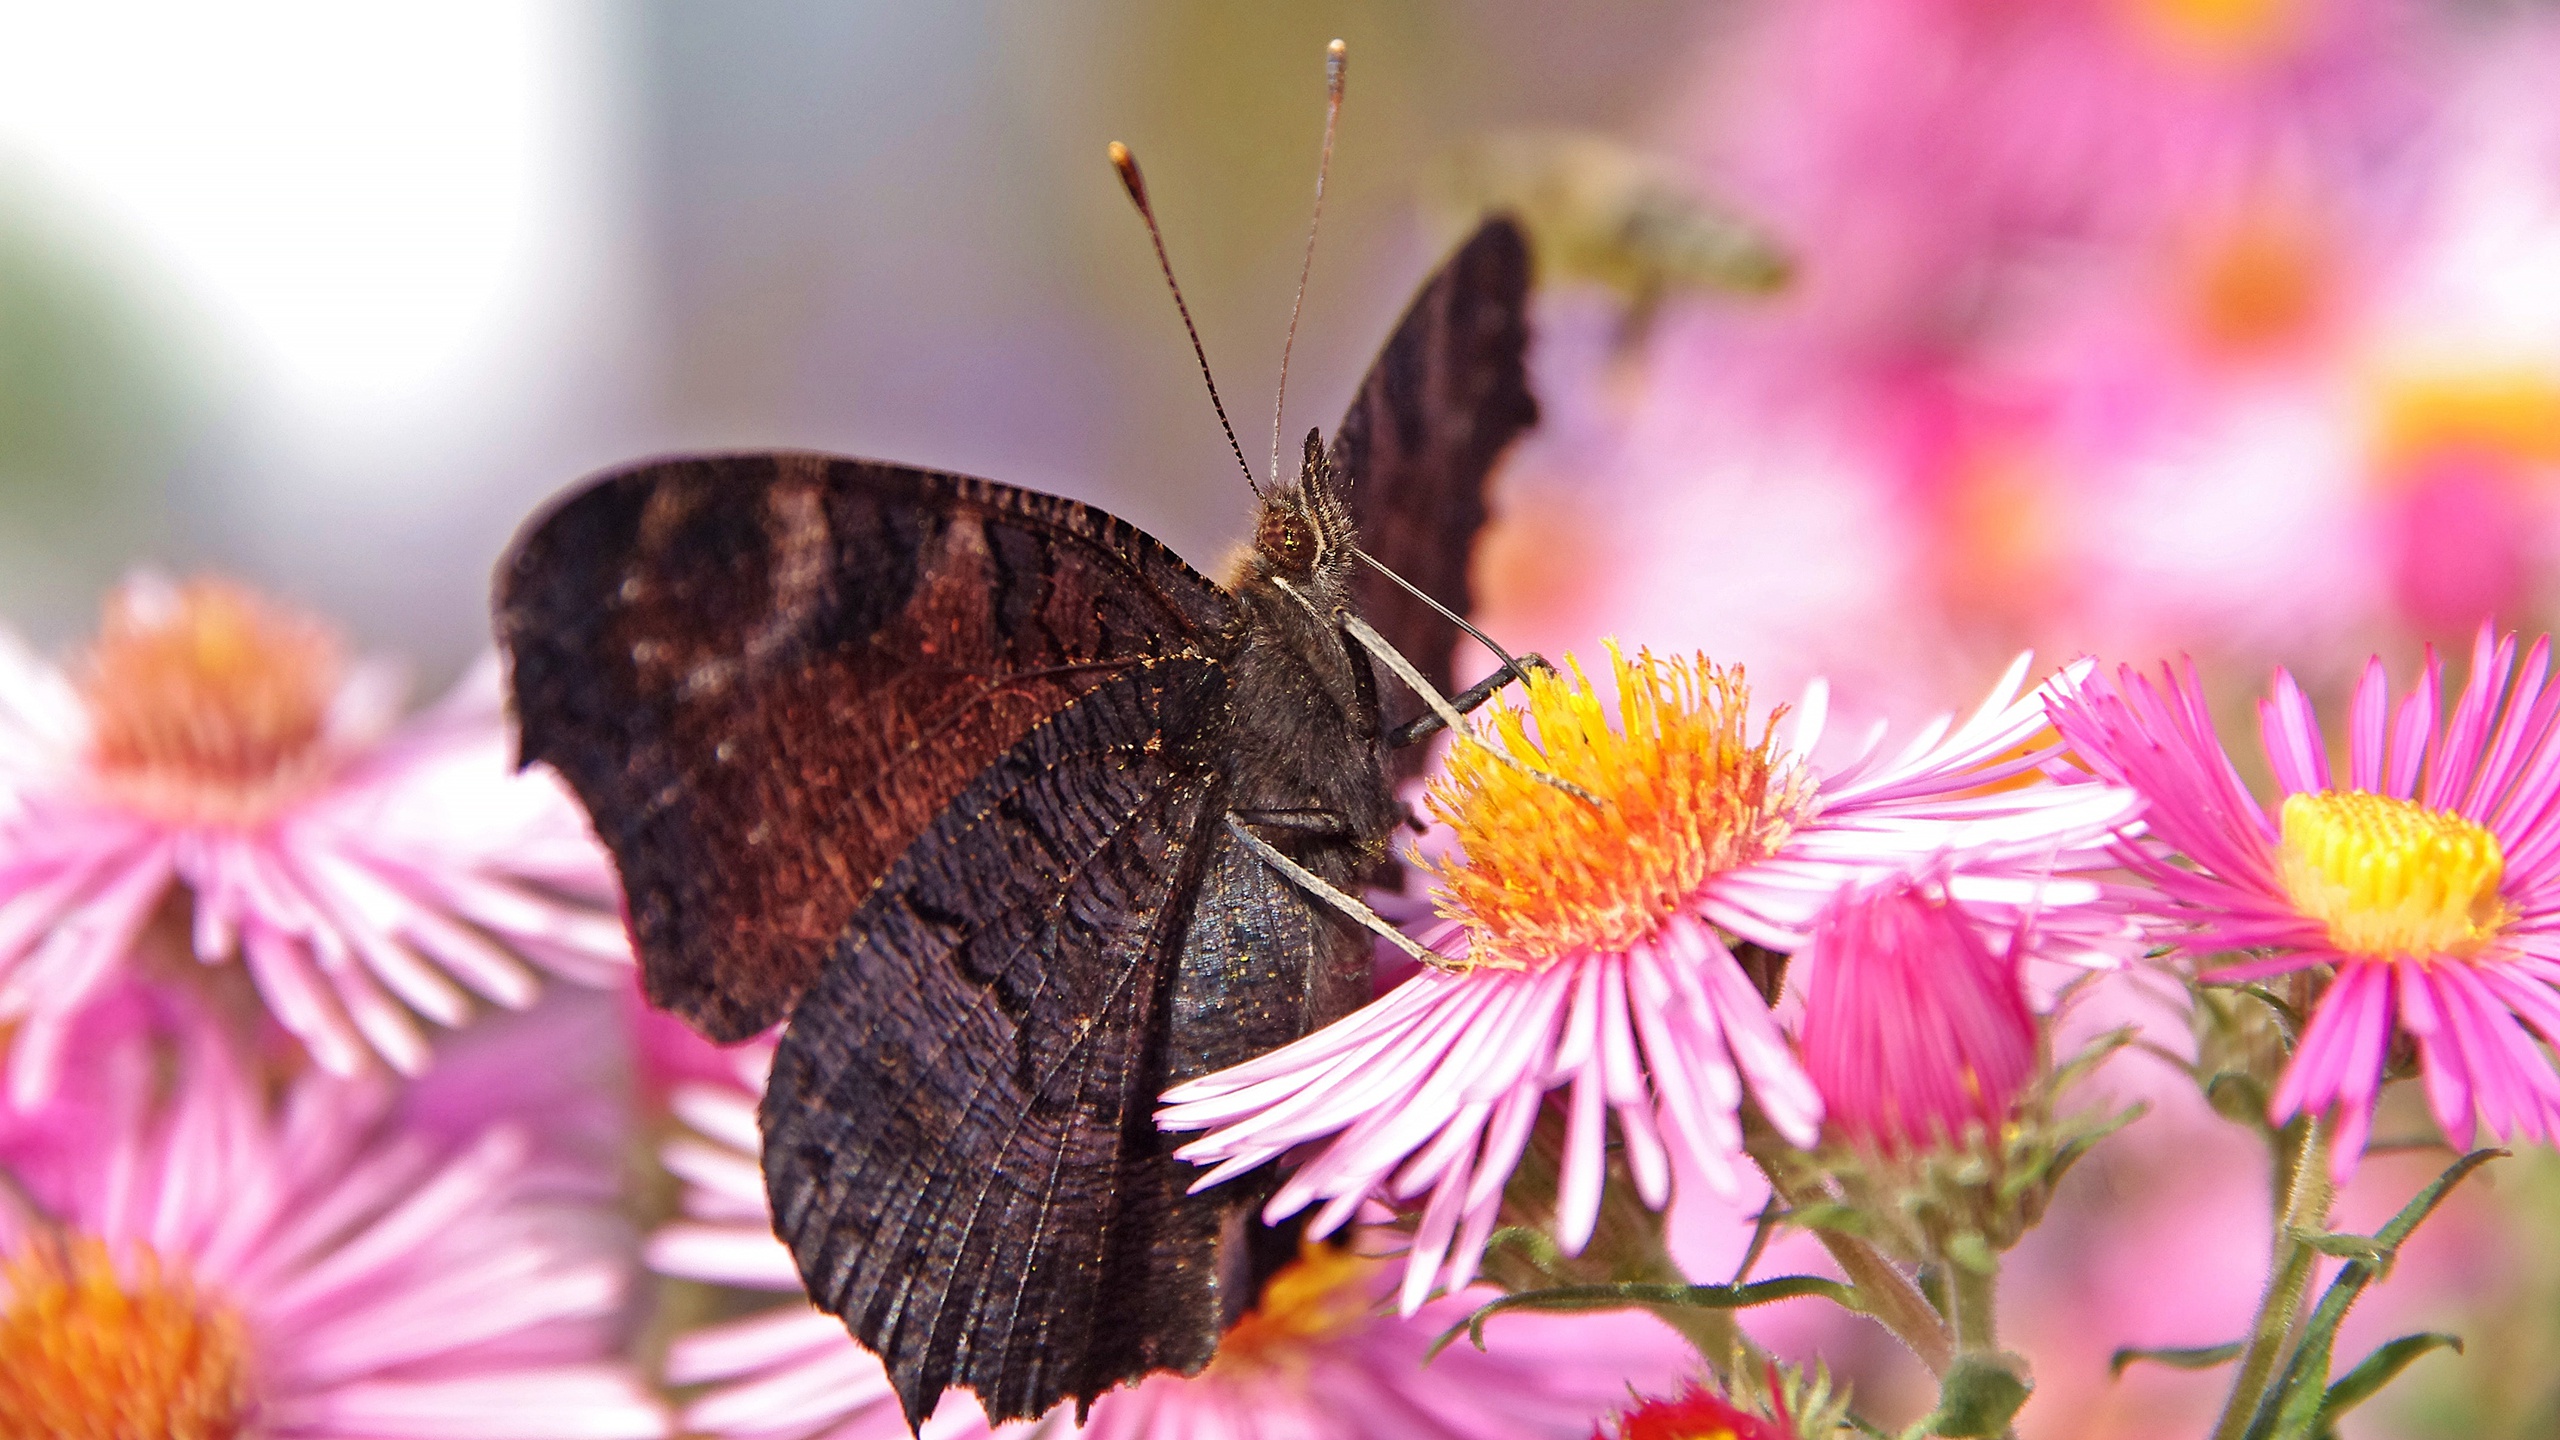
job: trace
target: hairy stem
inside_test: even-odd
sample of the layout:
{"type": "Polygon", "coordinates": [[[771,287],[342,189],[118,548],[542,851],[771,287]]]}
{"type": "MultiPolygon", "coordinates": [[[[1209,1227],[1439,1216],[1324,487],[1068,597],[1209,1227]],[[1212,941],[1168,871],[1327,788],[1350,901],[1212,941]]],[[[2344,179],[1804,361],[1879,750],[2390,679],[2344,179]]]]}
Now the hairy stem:
{"type": "Polygon", "coordinates": [[[2327,1157],[2328,1125],[2303,1117],[2277,1132],[2275,1183],[2285,1188],[2275,1227],[2268,1283],[2250,1329],[2229,1397],[2212,1433],[2212,1440],[2241,1440],[2291,1337],[2310,1280],[2315,1270],[2319,1254],[2297,1236],[2325,1232],[2334,1193],[2327,1157]]]}
{"type": "MultiPolygon", "coordinates": [[[[1901,1269],[1866,1241],[1827,1228],[1814,1232],[1860,1295],[1871,1316],[1904,1343],[1936,1377],[1945,1375],[1956,1354],[1951,1335],[1935,1308],[1901,1269]]],[[[1830,1198],[1786,1176],[1784,1165],[1763,1165],[1774,1189],[1789,1205],[1801,1207],[1830,1198]]]]}
{"type": "Polygon", "coordinates": [[[1965,1352],[1989,1353],[1998,1351],[1995,1320],[1997,1272],[1980,1273],[1960,1264],[1952,1264],[1947,1268],[1950,1284],[1950,1306],[1960,1349],[1965,1352]]]}

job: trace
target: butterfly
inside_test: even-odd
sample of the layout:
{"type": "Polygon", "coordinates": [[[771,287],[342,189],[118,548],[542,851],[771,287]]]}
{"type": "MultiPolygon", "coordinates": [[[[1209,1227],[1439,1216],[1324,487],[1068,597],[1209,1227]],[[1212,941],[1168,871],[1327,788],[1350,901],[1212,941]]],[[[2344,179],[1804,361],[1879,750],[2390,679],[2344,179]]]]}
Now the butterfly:
{"type": "Polygon", "coordinates": [[[1394,784],[1419,771],[1422,747],[1393,748],[1385,706],[1415,704],[1350,633],[1360,616],[1445,694],[1458,630],[1453,618],[1354,561],[1353,544],[1461,614],[1490,469],[1537,413],[1523,369],[1530,253],[1516,225],[1492,218],[1422,286],[1326,447],[1310,434],[1299,476],[1260,495],[1253,544],[1220,584],[1127,522],[1086,504],[980,479],[867,460],[786,451],[655,459],[590,478],[529,523],[499,566],[494,606],[527,763],[549,762],[577,791],[618,863],[648,998],[726,1043],[787,1020],[760,1113],[768,1196],[812,1299],[885,1361],[911,1426],[958,1384],[997,1419],[1032,1417],[1159,1368],[1196,1374],[1289,1242],[1253,1218],[1268,1189],[1236,1182],[1199,1194],[1151,1118],[1160,1091],[1297,1039],[1370,998],[1372,940],[1301,881],[1356,891],[1405,817],[1394,784]]]}

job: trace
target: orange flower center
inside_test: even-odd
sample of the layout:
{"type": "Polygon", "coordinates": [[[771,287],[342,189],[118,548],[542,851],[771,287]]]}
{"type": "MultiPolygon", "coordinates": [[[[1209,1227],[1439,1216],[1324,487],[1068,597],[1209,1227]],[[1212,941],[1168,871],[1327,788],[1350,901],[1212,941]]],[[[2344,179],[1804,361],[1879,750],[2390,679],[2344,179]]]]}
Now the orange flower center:
{"type": "Polygon", "coordinates": [[[1594,686],[1570,658],[1566,673],[1529,676],[1524,706],[1503,706],[1470,729],[1476,743],[1457,745],[1426,796],[1433,814],[1455,828],[1464,856],[1438,867],[1443,912],[1470,927],[1494,962],[1525,965],[1585,948],[1623,948],[1651,935],[1717,874],[1773,854],[1812,808],[1810,779],[1774,751],[1769,725],[1751,739],[1747,687],[1741,670],[1642,653],[1631,663],[1611,644],[1609,658],[1620,718],[1613,724],[1594,686]],[[1580,788],[1595,802],[1496,760],[1489,747],[1580,788]]]}
{"type": "Polygon", "coordinates": [[[2513,915],[2499,895],[2505,859],[2495,834],[2465,817],[2408,800],[2359,791],[2325,791],[2290,794],[2282,806],[2279,870],[2287,894],[2300,911],[2325,923],[2332,942],[2345,952],[2380,960],[2474,957],[2513,915]]]}
{"type": "Polygon", "coordinates": [[[324,767],[323,728],[342,673],[339,646],[327,628],[221,580],[201,579],[173,589],[150,583],[130,584],[112,595],[83,680],[91,719],[93,771],[112,793],[144,810],[180,823],[253,824],[317,779],[324,767]]]}
{"type": "Polygon", "coordinates": [[[119,1275],[102,1241],[84,1236],[64,1242],[45,1236],[0,1267],[0,1436],[101,1440],[232,1440],[247,1433],[255,1416],[244,1325],[235,1313],[209,1301],[164,1268],[149,1249],[135,1249],[129,1279],[119,1275]]]}
{"type": "Polygon", "coordinates": [[[1266,1281],[1258,1306],[1239,1319],[1222,1338],[1210,1370],[1229,1377],[1276,1374],[1304,1378],[1313,1348],[1355,1332],[1370,1323],[1376,1311],[1372,1282],[1381,1262],[1333,1245],[1309,1241],[1302,1243],[1300,1256],[1266,1281]]]}
{"type": "Polygon", "coordinates": [[[2190,257],[2186,301],[2190,330],[2203,347],[2216,354],[2237,357],[2273,352],[2309,333],[2326,305],[2332,280],[2330,258],[2320,236],[2307,221],[2269,212],[2244,217],[2213,235],[2190,257]]]}

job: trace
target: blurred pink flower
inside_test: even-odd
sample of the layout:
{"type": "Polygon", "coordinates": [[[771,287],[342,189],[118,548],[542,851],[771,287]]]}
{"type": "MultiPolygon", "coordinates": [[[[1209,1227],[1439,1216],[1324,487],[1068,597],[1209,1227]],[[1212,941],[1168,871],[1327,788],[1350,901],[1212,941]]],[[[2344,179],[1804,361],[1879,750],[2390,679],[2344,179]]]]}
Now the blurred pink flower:
{"type": "Polygon", "coordinates": [[[2238,982],[2325,966],[2333,970],[2271,1102],[2271,1118],[2334,1112],[2333,1171],[2352,1173],[2365,1144],[2395,1024],[2415,1042],[2431,1110],[2452,1145],[2469,1147],[2477,1123],[2499,1136],[2549,1140],[2560,1123],[2560,1079],[2534,1037],[2560,1035],[2560,733],[2560,690],[2546,690],[2551,645],[2538,639],[2517,670],[2515,641],[2481,629],[2469,677],[2448,721],[2441,712],[2441,664],[2431,649],[2416,690],[2393,710],[2380,657],[2368,664],[2349,715],[2346,785],[2335,785],[2312,704],[2283,669],[2260,710],[2264,747],[2282,797],[2273,813],[2250,796],[2214,732],[2193,666],[2164,673],[2158,686],[2130,671],[2054,702],[2056,723],[2093,770],[2143,793],[2156,848],[2126,848],[2126,862],[2158,889],[2159,918],[2175,928],[2176,954],[2208,962],[2205,979],[2238,982]],[[2237,952],[2263,952],[2227,965],[2209,962],[2237,952]]]}
{"type": "MultiPolygon", "coordinates": [[[[2191,243],[2200,225],[2233,237],[2200,258],[2199,288],[2223,301],[2204,325],[2260,329],[2294,319],[2292,244],[2277,244],[2279,265],[2250,266],[2246,255],[2289,236],[2250,222],[2272,215],[2261,197],[2315,196],[2322,203],[2382,214],[2406,200],[2406,175],[2426,158],[2427,81],[2440,48],[2421,8],[2383,0],[2200,6],[2168,0],[2076,0],[2024,5],[1997,0],[1817,0],[1765,7],[1703,91],[1707,158],[1726,191],[1797,249],[1800,283],[1769,315],[1823,378],[1878,367],[1887,373],[1979,344],[2080,286],[2056,286],[2058,276],[2137,281],[2142,266],[2191,243]]],[[[2360,236],[2381,222],[2361,216],[2346,228],[2360,236]]]]}
{"type": "Polygon", "coordinates": [[[76,676],[66,676],[0,636],[0,1021],[18,1023],[9,1058],[9,1097],[24,1107],[51,1089],[70,1017],[126,970],[141,935],[175,885],[190,896],[195,958],[209,965],[242,959],[270,1011],[331,1074],[354,1074],[375,1054],[406,1074],[423,1069],[429,1052],[413,1016],[459,1026],[478,1000],[521,1009],[539,992],[526,962],[592,984],[622,979],[629,963],[610,865],[567,791],[547,772],[516,773],[494,662],[483,663],[440,705],[395,728],[396,686],[381,666],[344,667],[334,636],[319,624],[217,580],[175,586],[146,576],[111,597],[101,634],[76,676]]]}
{"type": "Polygon", "coordinates": [[[263,1087],[201,1022],[177,1024],[174,1042],[142,1019],[144,1004],[111,998],[83,1018],[81,1072],[45,1110],[0,1118],[0,1344],[0,1435],[261,1435],[283,1440],[636,1440],[668,1433],[662,1408],[614,1354],[628,1271],[622,1229],[606,1210],[528,1192],[525,1133],[499,1124],[450,1146],[391,1116],[387,1086],[308,1073],[270,1109],[263,1087]]]}
{"type": "Polygon", "coordinates": [[[2019,965],[2026,931],[2014,932],[2010,946],[1995,952],[1974,920],[1931,885],[1900,877],[1841,895],[1821,914],[1797,959],[1807,990],[1800,1035],[1804,1064],[1822,1099],[1827,1125],[1854,1143],[1894,1153],[1960,1142],[1971,1129],[1996,1134],[2035,1065],[2038,1037],[2019,965]]]}
{"type": "MultiPolygon", "coordinates": [[[[1737,1111],[1746,1079],[1769,1122],[1798,1145],[1814,1142],[1822,1104],[1724,935],[1787,952],[1804,945],[1834,894],[1929,863],[1945,867],[1945,889],[1992,923],[2014,925],[2034,907],[2042,954],[2085,964],[2114,964],[2128,936],[2094,884],[2053,873],[2103,862],[2106,838],[2133,819],[2136,797],[2112,786],[2027,783],[2061,748],[2045,741],[2044,690],[2022,697],[2023,655],[1963,725],[1945,716],[1888,760],[1872,735],[1861,757],[1826,775],[1807,762],[1822,729],[1823,692],[1814,690],[1785,742],[1768,723],[1755,743],[1740,673],[1611,656],[1622,718],[1614,727],[1582,676],[1532,678],[1525,710],[1505,709],[1452,752],[1433,807],[1456,826],[1464,859],[1442,870],[1444,908],[1462,920],[1471,967],[1422,973],[1343,1021],[1265,1056],[1168,1091],[1158,1124],[1208,1132],[1177,1153],[1213,1168],[1198,1189],[1310,1145],[1265,1211],[1275,1218],[1324,1201],[1309,1232],[1331,1234],[1366,1200],[1425,1201],[1400,1297],[1410,1314],[1436,1286],[1469,1284],[1546,1092],[1571,1087],[1555,1239],[1570,1254],[1590,1240],[1599,1207],[1607,1117],[1613,1113],[1639,1196],[1656,1209],[1668,1202],[1675,1162],[1730,1194],[1746,1170],[1737,1111]],[[1599,805],[1485,759],[1493,746],[1598,795],[1599,805]]],[[[2067,689],[2084,666],[2046,687],[2067,689]]]]}
{"type": "MultiPolygon", "coordinates": [[[[1162,1372],[1097,1399],[1080,1429],[1063,1414],[991,1427],[967,1391],[948,1392],[922,1428],[928,1440],[1069,1433],[1115,1440],[1249,1440],[1263,1436],[1305,1440],[1566,1440],[1587,1433],[1593,1418],[1632,1383],[1661,1384],[1695,1362],[1695,1356],[1659,1323],[1641,1315],[1516,1316],[1494,1321],[1482,1353],[1462,1341],[1425,1364],[1430,1342],[1494,1293],[1481,1290],[1440,1300],[1409,1319],[1380,1314],[1392,1278],[1382,1261],[1332,1247],[1313,1246],[1268,1283],[1260,1306],[1231,1329],[1211,1367],[1192,1378],[1162,1372]]],[[[667,1380],[705,1387],[682,1411],[684,1429],[729,1440],[893,1440],[907,1429],[884,1368],[835,1319],[801,1303],[681,1334],[668,1351],[667,1380]]],[[[648,1262],[662,1273],[721,1285],[799,1295],[801,1285],[790,1253],[772,1234],[757,1156],[756,1099],[771,1057],[769,1044],[740,1050],[734,1082],[686,1084],[675,1093],[676,1114],[695,1131],[664,1148],[665,1163],[684,1183],[683,1218],[662,1228],[648,1243],[648,1262]]]]}

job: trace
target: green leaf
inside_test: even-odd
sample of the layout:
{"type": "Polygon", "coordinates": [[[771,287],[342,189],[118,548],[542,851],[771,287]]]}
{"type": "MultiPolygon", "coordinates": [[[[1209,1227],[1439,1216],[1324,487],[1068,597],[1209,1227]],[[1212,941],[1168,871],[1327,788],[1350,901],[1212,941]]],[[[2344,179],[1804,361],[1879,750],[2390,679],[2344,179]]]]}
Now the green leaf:
{"type": "Polygon", "coordinates": [[[1783,1216],[1786,1223],[1808,1230],[1828,1230],[1862,1240],[1876,1239],[1875,1225],[1860,1209],[1835,1202],[1819,1201],[1810,1204],[1798,1206],[1783,1216]]]}
{"type": "Polygon", "coordinates": [[[2110,1378],[2120,1378],[2125,1369],[2138,1362],[2158,1364],[2184,1370],[2202,1370],[2229,1363],[2241,1354],[2244,1347],[2239,1341],[2219,1345],[2198,1347],[2142,1348],[2127,1347],[2116,1350],[2109,1360],[2110,1378]]]}
{"type": "Polygon", "coordinates": [[[2328,1387],[2318,1412],[2318,1426],[2325,1428],[2350,1409],[2372,1396],[2416,1359],[2433,1350],[2448,1348],[2460,1354],[2465,1348],[2460,1336],[2436,1332],[2425,1332],[2398,1337],[2378,1347],[2346,1375],[2328,1387]]]}
{"type": "Polygon", "coordinates": [[[2385,1248],[2395,1250],[2437,1207],[2454,1186],[2491,1160],[2507,1157],[2511,1152],[2501,1148],[2484,1148],[2470,1152],[2457,1160],[2377,1232],[2373,1238],[2385,1248]]]}
{"type": "Polygon", "coordinates": [[[1514,1225],[1499,1228],[1488,1237],[1485,1248],[1489,1252],[1506,1249],[1515,1251],[1542,1272],[1552,1273],[1560,1266],[1564,1257],[1553,1239],[1542,1231],[1531,1227],[1514,1225]]]}
{"type": "Polygon", "coordinates": [[[2291,1238],[2316,1252],[2337,1258],[2364,1261],[2375,1266],[2378,1273],[2386,1275],[2393,1253],[2374,1238],[2351,1233],[2297,1231],[2291,1232],[2291,1238]]]}
{"type": "Polygon", "coordinates": [[[1799,1275],[1734,1285],[1683,1285],[1632,1283],[1552,1287],[1504,1295],[1482,1306],[1439,1336],[1426,1353],[1426,1363],[1463,1333],[1480,1350],[1484,1348],[1483,1327],[1496,1314],[1514,1310],[1571,1312],[1637,1308],[1662,1309],[1693,1308],[1729,1310],[1818,1294],[1856,1313],[1866,1310],[1853,1287],[1824,1277],[1799,1275]]]}
{"type": "Polygon", "coordinates": [[[2428,1218],[2457,1184],[2485,1164],[2510,1152],[2486,1147],[2462,1156],[2419,1192],[2371,1237],[2377,1257],[2350,1259],[2323,1293],[2280,1375],[2264,1393],[2244,1440],[2310,1440],[2318,1435],[2337,1329],[2356,1300],[2415,1229],[2428,1218]]]}
{"type": "Polygon", "coordinates": [[[1938,1406],[1925,1423],[1929,1434],[1954,1437],[1987,1437],[2001,1435],[2029,1396],[2033,1387],[2007,1357],[1976,1354],[1960,1356],[1942,1380],[1938,1406]]]}

